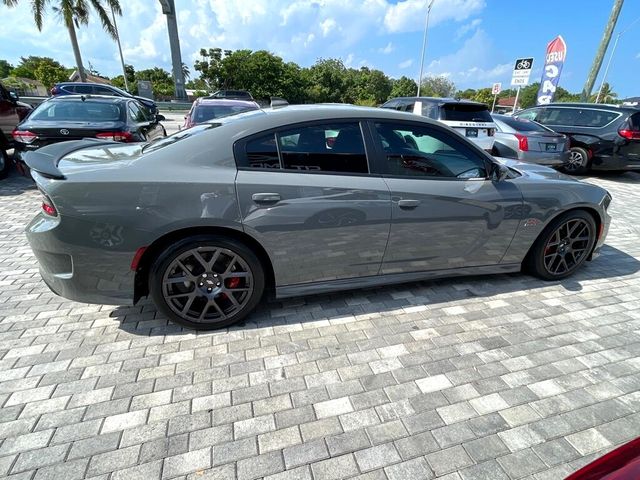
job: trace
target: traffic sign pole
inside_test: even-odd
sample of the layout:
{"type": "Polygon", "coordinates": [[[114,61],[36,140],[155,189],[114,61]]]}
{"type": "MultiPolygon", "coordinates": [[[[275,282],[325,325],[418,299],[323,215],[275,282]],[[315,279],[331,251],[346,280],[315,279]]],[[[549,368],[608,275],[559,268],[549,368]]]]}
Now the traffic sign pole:
{"type": "Polygon", "coordinates": [[[496,103],[497,99],[497,94],[495,94],[494,97],[491,113],[494,113],[496,103]]]}
{"type": "Polygon", "coordinates": [[[519,86],[518,86],[516,95],[512,111],[512,113],[515,113],[517,107],[520,91],[521,87],[519,86]]]}

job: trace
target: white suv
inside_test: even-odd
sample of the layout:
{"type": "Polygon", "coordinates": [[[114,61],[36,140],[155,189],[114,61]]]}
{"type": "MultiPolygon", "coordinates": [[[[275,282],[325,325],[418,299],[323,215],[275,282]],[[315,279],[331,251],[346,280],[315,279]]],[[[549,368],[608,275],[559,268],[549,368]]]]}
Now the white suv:
{"type": "Polygon", "coordinates": [[[486,151],[491,152],[494,143],[496,127],[490,114],[489,108],[486,104],[465,100],[459,100],[447,98],[419,97],[399,97],[386,102],[380,107],[409,112],[436,120],[454,129],[486,151]]]}

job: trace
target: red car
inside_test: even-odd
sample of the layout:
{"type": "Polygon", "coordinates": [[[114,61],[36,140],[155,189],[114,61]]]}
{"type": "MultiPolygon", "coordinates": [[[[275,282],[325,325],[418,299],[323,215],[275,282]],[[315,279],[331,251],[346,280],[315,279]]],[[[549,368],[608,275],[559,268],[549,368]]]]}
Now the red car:
{"type": "Polygon", "coordinates": [[[566,478],[565,480],[636,480],[640,479],[640,438],[637,438],[599,458],[566,478]]]}
{"type": "Polygon", "coordinates": [[[259,105],[253,101],[216,99],[200,98],[194,102],[189,112],[185,117],[185,122],[182,128],[189,128],[195,125],[211,120],[222,117],[259,109],[259,105]]]}

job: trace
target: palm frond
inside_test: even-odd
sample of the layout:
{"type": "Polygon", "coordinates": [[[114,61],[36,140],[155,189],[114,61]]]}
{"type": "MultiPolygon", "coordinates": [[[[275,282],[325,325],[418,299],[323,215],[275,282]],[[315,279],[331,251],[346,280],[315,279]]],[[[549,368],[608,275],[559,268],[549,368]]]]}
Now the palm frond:
{"type": "Polygon", "coordinates": [[[34,16],[34,20],[39,31],[41,31],[43,25],[44,11],[46,8],[48,0],[31,0],[33,16],[34,16]]]}
{"type": "Polygon", "coordinates": [[[111,37],[115,39],[117,34],[114,26],[108,13],[102,4],[101,0],[89,0],[93,8],[98,14],[103,26],[103,28],[111,37]]]}

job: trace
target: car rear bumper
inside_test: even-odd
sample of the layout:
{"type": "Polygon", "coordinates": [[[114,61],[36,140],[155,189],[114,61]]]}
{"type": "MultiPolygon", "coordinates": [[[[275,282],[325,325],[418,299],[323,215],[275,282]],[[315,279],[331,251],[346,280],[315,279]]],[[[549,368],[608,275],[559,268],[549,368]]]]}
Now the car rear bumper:
{"type": "Polygon", "coordinates": [[[559,167],[568,162],[569,156],[569,151],[557,152],[547,152],[525,151],[527,152],[518,151],[518,159],[525,162],[554,167],[559,167]]]}
{"type": "Polygon", "coordinates": [[[114,249],[105,248],[104,244],[107,234],[96,230],[87,232],[89,238],[96,244],[95,248],[85,245],[79,245],[78,240],[83,237],[84,232],[72,227],[64,229],[60,217],[51,217],[40,212],[26,227],[26,236],[40,267],[40,273],[45,283],[54,293],[71,300],[87,303],[126,305],[133,305],[134,287],[134,273],[130,269],[130,264],[135,252],[121,252],[114,249]]]}

